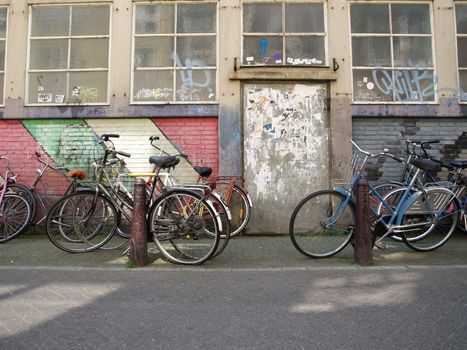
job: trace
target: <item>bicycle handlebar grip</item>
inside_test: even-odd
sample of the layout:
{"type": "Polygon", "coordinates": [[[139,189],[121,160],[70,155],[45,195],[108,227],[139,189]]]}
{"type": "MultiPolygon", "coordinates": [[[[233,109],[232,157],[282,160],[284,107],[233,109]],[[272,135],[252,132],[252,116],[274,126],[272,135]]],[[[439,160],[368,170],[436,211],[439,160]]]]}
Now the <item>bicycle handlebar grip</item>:
{"type": "Polygon", "coordinates": [[[117,154],[121,155],[125,157],[131,157],[131,154],[123,151],[114,151],[115,154],[117,154]]]}
{"type": "Polygon", "coordinates": [[[151,141],[155,140],[159,140],[160,139],[159,136],[153,135],[155,136],[150,136],[149,140],[151,141]]]}
{"type": "Polygon", "coordinates": [[[110,137],[111,138],[118,138],[121,136],[118,134],[104,134],[100,136],[104,141],[108,141],[110,137]]]}
{"type": "Polygon", "coordinates": [[[423,141],[422,143],[423,145],[427,144],[440,143],[440,140],[438,139],[431,139],[433,140],[423,141]]]}

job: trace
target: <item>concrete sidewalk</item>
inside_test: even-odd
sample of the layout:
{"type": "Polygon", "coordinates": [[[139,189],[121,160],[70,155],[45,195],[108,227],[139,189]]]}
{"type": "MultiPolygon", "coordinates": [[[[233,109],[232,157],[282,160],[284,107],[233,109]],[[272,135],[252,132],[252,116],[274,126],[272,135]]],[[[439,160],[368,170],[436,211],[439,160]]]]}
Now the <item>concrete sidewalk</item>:
{"type": "MultiPolygon", "coordinates": [[[[215,269],[299,269],[346,268],[360,268],[354,261],[352,246],[348,247],[342,252],[333,257],[324,259],[310,259],[300,254],[293,246],[288,236],[245,235],[231,240],[223,253],[214,259],[200,266],[188,267],[177,265],[164,261],[153,243],[149,243],[149,263],[146,268],[163,270],[190,269],[208,270],[215,269]]],[[[124,269],[128,267],[128,258],[124,254],[125,249],[113,250],[100,250],[89,253],[73,254],[62,251],[53,245],[44,234],[27,234],[0,245],[0,267],[15,267],[19,268],[32,267],[50,267],[67,269],[82,268],[101,268],[124,269]]],[[[461,233],[456,233],[445,245],[434,252],[420,253],[412,251],[403,244],[386,240],[386,250],[373,249],[375,268],[406,267],[415,266],[419,267],[432,266],[467,266],[467,234],[461,233]]]]}

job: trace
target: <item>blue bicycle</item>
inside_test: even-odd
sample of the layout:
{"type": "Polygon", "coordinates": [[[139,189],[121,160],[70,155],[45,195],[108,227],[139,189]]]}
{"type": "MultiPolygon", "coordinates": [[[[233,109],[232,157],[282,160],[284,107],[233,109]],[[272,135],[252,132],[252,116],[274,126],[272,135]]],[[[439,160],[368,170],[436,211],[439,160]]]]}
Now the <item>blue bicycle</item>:
{"type": "MultiPolygon", "coordinates": [[[[418,251],[431,251],[445,244],[454,231],[462,210],[461,203],[454,193],[449,189],[438,186],[424,187],[419,184],[421,171],[436,171],[440,165],[435,162],[425,159],[412,159],[411,163],[416,169],[409,184],[402,190],[397,191],[397,201],[391,193],[380,193],[377,189],[370,185],[370,213],[375,244],[379,246],[384,238],[393,235],[401,237],[403,242],[412,249],[418,251]]],[[[289,233],[293,244],[297,250],[306,256],[314,258],[330,257],[343,250],[352,240],[356,225],[355,208],[356,203],[353,193],[364,172],[366,164],[369,158],[389,157],[399,162],[405,160],[390,153],[386,150],[377,154],[372,154],[361,149],[355,142],[351,141],[356,151],[353,156],[344,179],[335,183],[332,190],[323,190],[312,193],[303,199],[294,210],[289,225],[289,233]]]]}

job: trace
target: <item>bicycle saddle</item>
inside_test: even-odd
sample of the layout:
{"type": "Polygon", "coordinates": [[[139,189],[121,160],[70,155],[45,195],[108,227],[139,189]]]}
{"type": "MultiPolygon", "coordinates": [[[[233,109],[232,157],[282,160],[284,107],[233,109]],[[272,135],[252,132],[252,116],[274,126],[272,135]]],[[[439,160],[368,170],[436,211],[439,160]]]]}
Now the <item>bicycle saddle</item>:
{"type": "Polygon", "coordinates": [[[454,167],[459,168],[467,168],[467,161],[458,160],[454,160],[449,163],[454,167]]]}
{"type": "Polygon", "coordinates": [[[198,176],[205,177],[209,177],[212,173],[212,169],[213,168],[209,167],[193,166],[194,170],[200,175],[198,176]]]}
{"type": "Polygon", "coordinates": [[[441,168],[440,164],[431,160],[425,159],[414,159],[410,161],[410,163],[419,168],[425,171],[433,171],[437,172],[441,170],[441,168]]]}
{"type": "Polygon", "coordinates": [[[173,167],[177,165],[180,161],[179,159],[173,156],[151,156],[148,161],[152,164],[153,164],[162,169],[165,169],[173,167]]]}

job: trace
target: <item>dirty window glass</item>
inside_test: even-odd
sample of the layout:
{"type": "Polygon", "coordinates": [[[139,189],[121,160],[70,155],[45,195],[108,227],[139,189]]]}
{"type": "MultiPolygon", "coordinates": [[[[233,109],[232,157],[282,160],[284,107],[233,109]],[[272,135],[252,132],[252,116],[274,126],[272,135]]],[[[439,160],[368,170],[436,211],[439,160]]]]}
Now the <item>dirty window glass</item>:
{"type": "Polygon", "coordinates": [[[460,102],[467,103],[467,3],[459,3],[455,5],[456,22],[457,40],[458,76],[459,74],[459,89],[458,93],[460,102]]]}
{"type": "Polygon", "coordinates": [[[262,65],[266,66],[281,65],[298,65],[321,66],[326,65],[326,36],[324,7],[322,2],[307,3],[278,1],[274,2],[266,2],[244,1],[243,6],[243,52],[242,65],[262,65]]]}
{"type": "Polygon", "coordinates": [[[216,88],[217,60],[217,3],[184,2],[186,3],[156,4],[135,4],[134,58],[132,64],[132,96],[131,101],[135,103],[172,102],[215,102],[217,98],[216,88]]]}
{"type": "Polygon", "coordinates": [[[110,5],[74,5],[44,6],[36,5],[30,7],[31,23],[29,43],[29,56],[27,82],[27,104],[52,104],[56,105],[67,104],[97,104],[108,103],[108,77],[110,18],[110,5]]]}
{"type": "Polygon", "coordinates": [[[351,3],[350,11],[352,46],[353,102],[419,103],[435,101],[435,86],[433,55],[434,50],[431,23],[431,5],[424,3],[405,3],[351,3]]]}

